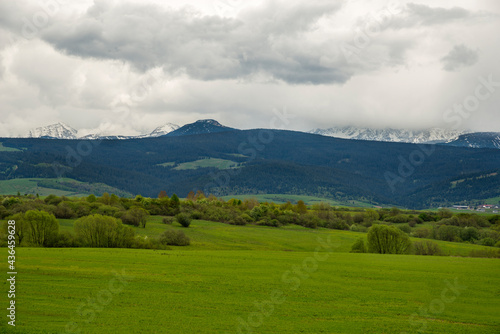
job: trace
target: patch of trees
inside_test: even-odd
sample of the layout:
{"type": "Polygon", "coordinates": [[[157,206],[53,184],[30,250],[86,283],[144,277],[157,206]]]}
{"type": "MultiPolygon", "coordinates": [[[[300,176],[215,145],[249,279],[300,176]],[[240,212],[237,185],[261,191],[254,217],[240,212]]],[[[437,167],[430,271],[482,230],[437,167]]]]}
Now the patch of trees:
{"type": "MultiPolygon", "coordinates": [[[[130,232],[137,228],[146,228],[147,222],[150,216],[160,216],[165,224],[176,224],[188,228],[193,220],[204,220],[235,225],[251,224],[275,227],[290,225],[299,225],[308,228],[323,228],[364,232],[376,231],[381,226],[392,226],[389,230],[378,231],[387,238],[406,235],[419,238],[458,242],[465,242],[490,246],[500,246],[500,215],[484,216],[467,213],[455,214],[448,210],[426,211],[405,210],[397,208],[362,209],[334,207],[326,203],[320,203],[308,206],[302,201],[279,204],[266,202],[261,203],[254,199],[239,200],[234,198],[226,201],[211,195],[207,196],[201,191],[189,193],[188,199],[182,200],[174,193],[170,198],[165,191],[161,191],[157,198],[138,196],[134,198],[122,198],[112,194],[105,193],[101,196],[92,195],[81,198],[72,198],[50,195],[43,199],[32,196],[0,196],[0,218],[13,217],[22,224],[27,224],[26,233],[21,227],[18,238],[21,242],[29,240],[29,244],[39,246],[56,246],[75,245],[93,247],[114,247],[161,248],[168,244],[155,240],[135,237],[131,243],[130,232]],[[57,219],[77,219],[75,226],[76,235],[48,231],[40,238],[29,234],[34,231],[38,237],[39,226],[33,221],[47,221],[43,226],[50,226],[48,215],[57,219]],[[30,218],[37,211],[36,218],[30,218]],[[101,225],[102,230],[95,230],[101,225]],[[103,237],[97,238],[96,233],[103,237]]],[[[386,248],[371,248],[367,243],[366,251],[386,252],[386,248]]],[[[356,251],[361,251],[363,247],[359,246],[356,251]]]]}

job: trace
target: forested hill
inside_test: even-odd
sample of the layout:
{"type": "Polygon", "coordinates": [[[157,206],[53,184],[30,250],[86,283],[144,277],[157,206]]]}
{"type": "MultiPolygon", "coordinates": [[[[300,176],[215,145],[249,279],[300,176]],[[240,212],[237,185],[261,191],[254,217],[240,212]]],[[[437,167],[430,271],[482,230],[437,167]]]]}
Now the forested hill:
{"type": "Polygon", "coordinates": [[[0,179],[41,177],[50,178],[62,176],[86,182],[99,182],[135,194],[155,196],[162,190],[184,196],[191,191],[201,190],[219,195],[236,194],[277,193],[312,195],[341,199],[362,199],[381,204],[396,204],[416,208],[466,200],[494,197],[500,195],[500,150],[466,148],[350,140],[346,140],[298,132],[273,130],[239,130],[216,133],[142,139],[97,141],[0,138],[0,179]],[[464,178],[468,182],[455,182],[464,178]],[[490,182],[483,181],[487,177],[490,182]]]}

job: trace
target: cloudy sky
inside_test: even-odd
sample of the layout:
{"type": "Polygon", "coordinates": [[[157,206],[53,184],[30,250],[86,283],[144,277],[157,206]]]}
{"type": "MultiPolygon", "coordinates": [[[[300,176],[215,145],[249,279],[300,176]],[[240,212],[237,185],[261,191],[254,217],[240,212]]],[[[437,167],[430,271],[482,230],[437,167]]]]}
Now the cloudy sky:
{"type": "Polygon", "coordinates": [[[15,136],[25,134],[32,128],[62,121],[79,130],[82,135],[90,132],[131,135],[148,132],[168,121],[181,125],[205,118],[214,118],[226,125],[239,128],[272,127],[276,109],[291,115],[286,128],[298,130],[346,125],[419,129],[431,127],[462,128],[480,131],[500,131],[500,37],[500,0],[411,1],[327,0],[167,0],[163,1],[147,0],[39,0],[0,0],[0,136],[15,136]]]}

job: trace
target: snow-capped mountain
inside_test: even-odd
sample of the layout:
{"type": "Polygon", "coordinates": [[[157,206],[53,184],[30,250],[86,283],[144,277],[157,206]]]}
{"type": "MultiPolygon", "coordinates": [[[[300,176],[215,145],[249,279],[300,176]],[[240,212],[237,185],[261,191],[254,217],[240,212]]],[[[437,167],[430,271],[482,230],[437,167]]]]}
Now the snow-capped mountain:
{"type": "Polygon", "coordinates": [[[157,137],[165,135],[170,133],[180,128],[178,125],[170,123],[165,124],[165,125],[158,127],[149,134],[147,135],[139,136],[139,138],[144,137],[157,137]]]}
{"type": "Polygon", "coordinates": [[[60,122],[58,123],[43,127],[39,127],[35,129],[29,131],[28,138],[42,138],[65,139],[77,139],[77,131],[71,127],[63,123],[60,122]]]}
{"type": "Polygon", "coordinates": [[[417,143],[446,143],[458,139],[459,136],[469,132],[470,131],[458,130],[450,130],[437,128],[433,128],[424,130],[392,129],[380,129],[364,128],[349,126],[343,127],[334,127],[327,129],[316,129],[309,131],[310,133],[346,139],[394,142],[417,143]]]}
{"type": "Polygon", "coordinates": [[[465,134],[461,136],[457,139],[448,143],[448,145],[455,146],[475,148],[487,148],[500,149],[500,132],[481,132],[479,133],[473,133],[465,134]]]}

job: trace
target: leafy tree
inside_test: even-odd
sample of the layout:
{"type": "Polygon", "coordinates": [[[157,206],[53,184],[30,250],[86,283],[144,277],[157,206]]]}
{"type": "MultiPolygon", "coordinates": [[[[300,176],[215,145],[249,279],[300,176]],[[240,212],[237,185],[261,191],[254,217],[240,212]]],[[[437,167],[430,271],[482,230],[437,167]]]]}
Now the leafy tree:
{"type": "Polygon", "coordinates": [[[34,210],[28,210],[24,215],[24,219],[29,229],[30,238],[30,242],[35,246],[45,246],[49,241],[57,236],[59,229],[59,224],[55,216],[44,211],[34,210]]]}
{"type": "Polygon", "coordinates": [[[190,226],[191,222],[191,219],[189,215],[185,213],[180,213],[175,216],[175,217],[177,221],[181,226],[186,227],[186,228],[190,226]]]}
{"type": "Polygon", "coordinates": [[[186,246],[190,244],[190,240],[189,237],[187,237],[183,231],[168,229],[170,230],[167,230],[161,234],[159,239],[161,243],[165,245],[180,246],[186,246]]]}
{"type": "Polygon", "coordinates": [[[417,255],[442,255],[443,253],[441,249],[438,244],[429,240],[424,240],[426,241],[417,241],[413,243],[414,254],[417,255]]]}
{"type": "Polygon", "coordinates": [[[392,226],[382,225],[374,225],[369,229],[368,236],[368,249],[370,253],[391,254],[408,254],[411,249],[411,242],[407,234],[400,230],[392,226]]]}
{"type": "Polygon", "coordinates": [[[365,243],[363,238],[359,238],[352,246],[351,251],[351,253],[366,253],[366,248],[365,243]]]}
{"type": "Polygon", "coordinates": [[[436,238],[440,240],[447,241],[460,241],[460,228],[456,226],[442,225],[437,229],[436,238]]]}
{"type": "Polygon", "coordinates": [[[91,247],[108,247],[112,248],[117,247],[130,247],[134,237],[134,231],[129,227],[123,225],[121,221],[113,217],[96,214],[78,219],[75,223],[74,227],[77,237],[79,238],[83,245],[91,247]]]}
{"type": "Polygon", "coordinates": [[[142,208],[138,207],[131,207],[121,218],[123,222],[123,223],[139,227],[139,226],[145,228],[146,226],[147,220],[149,216],[149,212],[146,210],[142,208]]]}
{"type": "Polygon", "coordinates": [[[166,191],[162,190],[162,192],[161,190],[158,196],[159,199],[167,197],[167,195],[166,191]]]}
{"type": "Polygon", "coordinates": [[[471,242],[479,239],[479,231],[474,227],[467,227],[463,229],[462,229],[460,233],[460,236],[463,241],[469,241],[471,242]]]}
{"type": "Polygon", "coordinates": [[[299,214],[306,214],[307,212],[307,207],[304,201],[300,200],[297,202],[296,209],[299,214]]]}

